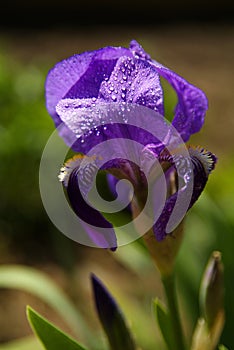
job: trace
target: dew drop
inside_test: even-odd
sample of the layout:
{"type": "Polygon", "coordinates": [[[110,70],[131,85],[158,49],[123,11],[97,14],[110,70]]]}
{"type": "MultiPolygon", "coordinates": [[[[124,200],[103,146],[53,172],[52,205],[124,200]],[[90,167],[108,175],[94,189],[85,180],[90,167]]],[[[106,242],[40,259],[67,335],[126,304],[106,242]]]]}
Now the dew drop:
{"type": "Polygon", "coordinates": [[[190,181],[191,177],[191,173],[189,172],[184,175],[184,179],[185,183],[188,183],[190,181]]]}

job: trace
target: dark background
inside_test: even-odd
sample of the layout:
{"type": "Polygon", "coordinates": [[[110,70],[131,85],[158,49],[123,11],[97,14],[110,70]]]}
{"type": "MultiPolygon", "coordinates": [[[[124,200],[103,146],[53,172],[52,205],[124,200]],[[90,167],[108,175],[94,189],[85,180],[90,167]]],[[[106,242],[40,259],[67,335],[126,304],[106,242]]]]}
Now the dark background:
{"type": "Polygon", "coordinates": [[[118,1],[110,1],[106,0],[98,1],[74,1],[76,0],[60,1],[53,0],[47,1],[37,1],[13,1],[5,2],[1,6],[1,21],[0,26],[5,27],[23,27],[46,28],[56,26],[65,26],[74,27],[92,25],[117,25],[156,25],[169,24],[173,25],[179,22],[203,22],[207,23],[217,21],[227,22],[232,22],[234,17],[234,2],[227,0],[217,2],[212,0],[204,1],[200,0],[194,1],[188,1],[184,0],[176,1],[155,1],[151,0],[139,1],[126,1],[122,0],[118,1]]]}

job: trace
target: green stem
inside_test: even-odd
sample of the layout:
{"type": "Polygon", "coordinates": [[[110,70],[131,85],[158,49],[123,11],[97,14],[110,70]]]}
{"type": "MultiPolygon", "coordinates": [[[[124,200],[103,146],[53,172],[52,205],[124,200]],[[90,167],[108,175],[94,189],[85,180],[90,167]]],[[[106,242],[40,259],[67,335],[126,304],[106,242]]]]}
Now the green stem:
{"type": "Polygon", "coordinates": [[[162,283],[163,283],[167,299],[168,306],[168,310],[171,323],[171,328],[173,339],[173,350],[186,350],[181,323],[178,308],[177,297],[176,299],[175,281],[174,274],[170,274],[172,275],[162,277],[162,283]]]}

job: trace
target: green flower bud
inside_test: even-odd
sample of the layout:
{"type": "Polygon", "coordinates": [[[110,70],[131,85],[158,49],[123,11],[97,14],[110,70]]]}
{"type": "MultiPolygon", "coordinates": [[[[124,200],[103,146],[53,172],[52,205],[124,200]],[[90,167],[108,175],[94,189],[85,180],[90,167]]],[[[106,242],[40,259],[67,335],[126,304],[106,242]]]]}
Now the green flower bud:
{"type": "Polygon", "coordinates": [[[211,329],[217,318],[220,313],[223,313],[224,295],[224,286],[223,265],[221,259],[221,253],[217,251],[214,251],[208,263],[203,276],[201,284],[200,293],[200,304],[202,316],[205,320],[207,324],[209,329],[211,329]]]}
{"type": "Polygon", "coordinates": [[[200,290],[200,300],[201,316],[198,321],[193,336],[191,350],[215,350],[218,344],[223,328],[225,320],[224,305],[224,286],[223,265],[221,259],[221,253],[217,251],[214,251],[211,256],[206,267],[202,280],[200,290]]]}

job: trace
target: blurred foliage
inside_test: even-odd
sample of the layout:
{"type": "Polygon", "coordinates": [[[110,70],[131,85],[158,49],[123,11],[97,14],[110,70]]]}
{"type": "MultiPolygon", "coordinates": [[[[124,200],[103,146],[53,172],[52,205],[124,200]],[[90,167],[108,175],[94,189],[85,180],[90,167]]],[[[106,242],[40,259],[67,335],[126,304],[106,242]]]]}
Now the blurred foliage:
{"type": "MultiPolygon", "coordinates": [[[[44,84],[47,72],[54,62],[35,60],[25,65],[14,59],[4,52],[0,52],[0,151],[1,167],[0,176],[1,190],[0,213],[0,248],[1,258],[3,263],[6,248],[15,254],[24,262],[31,262],[35,259],[41,260],[50,258],[60,262],[65,266],[71,267],[74,261],[72,251],[73,243],[58,232],[47,216],[41,203],[38,182],[38,170],[42,151],[49,136],[54,130],[54,125],[45,108],[44,95],[44,84]]],[[[229,153],[220,159],[216,169],[210,177],[206,190],[187,216],[186,223],[186,233],[184,242],[178,258],[177,268],[178,272],[178,285],[182,310],[185,315],[187,334],[190,336],[199,314],[198,295],[200,280],[208,258],[213,250],[221,250],[225,269],[225,285],[226,321],[222,339],[222,343],[233,346],[233,335],[234,311],[230,305],[233,305],[234,263],[232,248],[234,244],[234,217],[233,213],[234,203],[234,184],[233,180],[234,170],[234,162],[229,153]]],[[[138,275],[144,275],[146,270],[152,267],[147,253],[139,241],[113,252],[113,258],[122,263],[126,269],[132,270],[138,275]]],[[[147,316],[140,306],[135,304],[126,297],[122,297],[121,300],[128,315],[132,315],[133,330],[139,335],[141,345],[145,340],[145,350],[150,350],[152,345],[155,341],[154,327],[150,327],[151,315],[147,316]]],[[[112,287],[116,292],[122,286],[117,283],[112,287]]],[[[167,111],[171,111],[169,104],[167,111]]]]}
{"type": "Polygon", "coordinates": [[[12,249],[14,253],[23,259],[27,257],[28,261],[35,259],[51,259],[55,256],[66,265],[71,266],[72,254],[64,255],[64,246],[70,247],[70,241],[58,233],[49,220],[42,205],[40,198],[38,179],[38,171],[42,152],[48,138],[54,130],[54,125],[46,110],[44,99],[44,84],[49,65],[43,61],[37,62],[36,60],[24,65],[10,56],[0,52],[0,156],[1,162],[0,181],[1,185],[0,218],[0,235],[12,249]]]}

